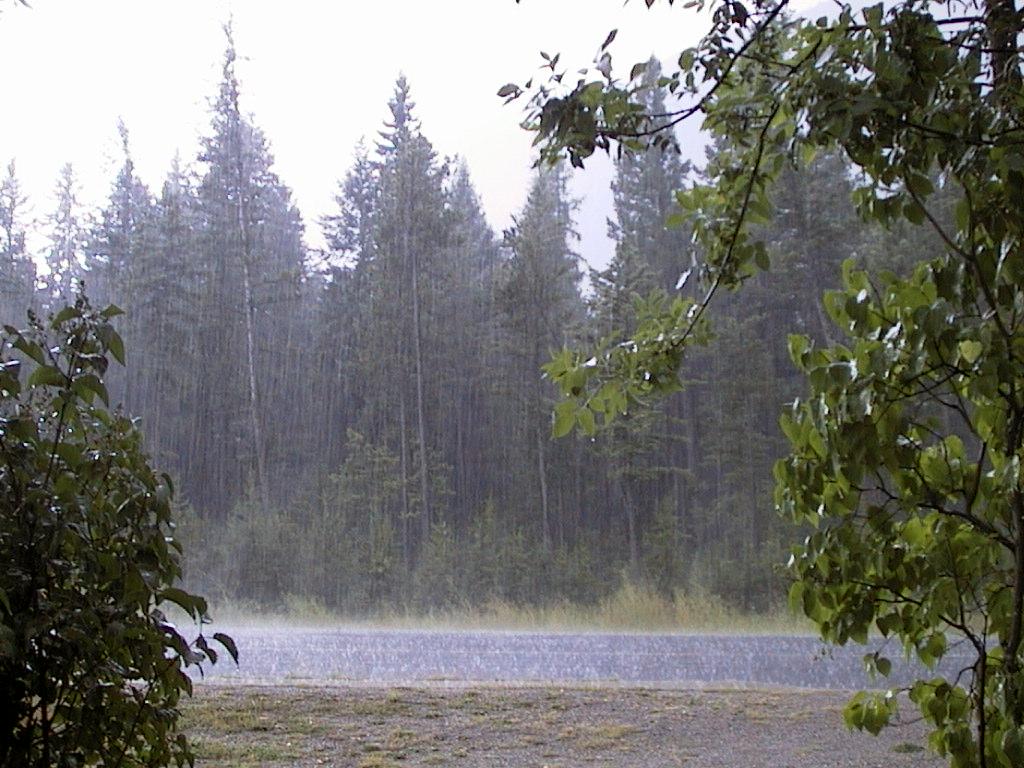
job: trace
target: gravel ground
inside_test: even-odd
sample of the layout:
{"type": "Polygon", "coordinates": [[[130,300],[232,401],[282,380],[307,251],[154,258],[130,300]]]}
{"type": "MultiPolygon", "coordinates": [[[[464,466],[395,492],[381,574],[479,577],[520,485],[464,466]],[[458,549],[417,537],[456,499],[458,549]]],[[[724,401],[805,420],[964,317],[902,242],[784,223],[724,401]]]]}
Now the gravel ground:
{"type": "Polygon", "coordinates": [[[926,735],[922,724],[909,722],[887,730],[879,737],[847,731],[840,716],[846,692],[785,689],[659,689],[613,686],[587,686],[440,684],[390,688],[370,685],[318,687],[240,685],[226,682],[197,685],[195,698],[185,706],[185,728],[197,746],[198,766],[343,766],[357,768],[525,766],[623,766],[709,768],[885,768],[943,766],[942,762],[922,749],[926,735]]]}

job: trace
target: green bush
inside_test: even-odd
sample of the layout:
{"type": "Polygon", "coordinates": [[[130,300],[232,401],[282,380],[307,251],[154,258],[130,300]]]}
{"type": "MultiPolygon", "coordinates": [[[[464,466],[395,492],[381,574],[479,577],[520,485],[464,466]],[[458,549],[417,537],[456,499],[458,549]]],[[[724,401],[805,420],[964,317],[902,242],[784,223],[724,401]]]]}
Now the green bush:
{"type": "MultiPolygon", "coordinates": [[[[186,669],[218,657],[202,635],[190,643],[167,618],[161,607],[174,603],[201,626],[206,619],[206,602],[175,586],[181,572],[170,507],[172,481],[152,470],[141,447],[141,433],[126,415],[109,411],[104,378],[110,355],[123,364],[123,343],[109,321],[120,311],[113,307],[97,313],[83,297],[44,324],[32,316],[24,332],[7,326],[0,335],[0,747],[0,766],[179,766],[194,761],[186,737],[176,732],[179,699],[192,690],[186,669]]],[[[215,633],[214,638],[237,662],[237,651],[230,637],[215,633]]]]}

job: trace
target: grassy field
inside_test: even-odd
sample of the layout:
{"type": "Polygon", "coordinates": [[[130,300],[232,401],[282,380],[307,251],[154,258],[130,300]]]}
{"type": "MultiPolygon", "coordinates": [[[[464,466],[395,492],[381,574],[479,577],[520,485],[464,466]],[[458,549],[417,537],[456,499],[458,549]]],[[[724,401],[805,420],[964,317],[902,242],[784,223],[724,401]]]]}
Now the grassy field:
{"type": "Polygon", "coordinates": [[[919,724],[911,723],[887,730],[880,738],[847,731],[841,722],[844,693],[770,690],[660,690],[608,687],[495,686],[392,688],[364,687],[237,687],[201,685],[185,708],[184,727],[196,746],[198,765],[249,768],[255,766],[348,766],[359,768],[526,766],[624,766],[708,768],[873,768],[937,767],[944,764],[924,751],[925,733],[919,724]]]}
{"type": "Polygon", "coordinates": [[[665,632],[673,631],[749,634],[815,634],[810,622],[781,609],[766,614],[742,612],[711,595],[693,595],[677,592],[672,601],[648,589],[628,584],[597,605],[561,603],[533,607],[497,602],[478,608],[455,608],[437,611],[389,611],[367,616],[348,616],[331,612],[315,601],[297,597],[289,597],[281,608],[272,611],[253,605],[233,603],[214,603],[211,612],[217,623],[232,625],[247,624],[299,623],[307,625],[338,625],[388,628],[453,629],[568,630],[665,632]]]}

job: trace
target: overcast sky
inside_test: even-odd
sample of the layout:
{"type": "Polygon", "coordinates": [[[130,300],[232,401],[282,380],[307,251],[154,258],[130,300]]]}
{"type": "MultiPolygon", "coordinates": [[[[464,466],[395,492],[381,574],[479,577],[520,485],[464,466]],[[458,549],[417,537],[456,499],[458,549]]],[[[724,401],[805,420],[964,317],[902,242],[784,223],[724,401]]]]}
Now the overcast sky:
{"type": "MultiPolygon", "coordinates": [[[[530,136],[520,129],[521,106],[504,106],[494,93],[506,81],[522,82],[538,70],[541,50],[560,53],[572,67],[589,64],[610,28],[620,29],[612,50],[619,72],[652,54],[670,62],[699,37],[704,25],[695,14],[660,3],[650,10],[637,0],[521,0],[410,0],[325,2],[320,0],[33,0],[29,9],[5,4],[0,20],[0,72],[4,72],[4,116],[0,123],[0,163],[14,158],[34,217],[43,218],[52,208],[52,191],[61,165],[74,164],[84,203],[93,207],[105,200],[120,158],[116,124],[121,116],[128,126],[138,172],[157,191],[176,151],[190,164],[209,122],[209,106],[220,77],[225,40],[221,24],[233,17],[244,108],[268,136],[280,178],[292,188],[306,223],[308,243],[321,245],[317,219],[332,209],[332,197],[360,137],[376,138],[399,71],[408,76],[424,132],[442,155],[464,155],[492,226],[500,232],[524,202],[533,155],[530,136]]],[[[583,238],[580,250],[589,263],[603,266],[610,253],[603,222],[610,213],[610,165],[605,160],[572,181],[576,196],[586,196],[578,221],[583,238]]]]}

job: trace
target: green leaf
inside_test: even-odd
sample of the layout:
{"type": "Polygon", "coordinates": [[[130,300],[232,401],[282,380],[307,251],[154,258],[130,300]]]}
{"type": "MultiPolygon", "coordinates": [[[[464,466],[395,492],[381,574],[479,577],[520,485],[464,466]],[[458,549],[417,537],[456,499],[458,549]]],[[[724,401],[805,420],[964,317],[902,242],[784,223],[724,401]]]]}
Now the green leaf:
{"type": "Polygon", "coordinates": [[[904,524],[902,533],[906,542],[915,547],[922,548],[926,546],[930,540],[930,528],[918,517],[912,517],[904,524]]]}
{"type": "Polygon", "coordinates": [[[915,201],[908,201],[903,207],[903,216],[913,224],[919,226],[924,224],[926,218],[924,209],[915,201]]]}
{"type": "Polygon", "coordinates": [[[591,436],[597,432],[594,414],[589,407],[584,406],[579,409],[576,414],[576,418],[577,422],[584,433],[591,436]]]}
{"type": "Polygon", "coordinates": [[[99,313],[101,317],[108,320],[114,317],[125,314],[121,308],[114,304],[110,304],[99,313]]]}
{"type": "Polygon", "coordinates": [[[958,346],[961,358],[970,365],[973,365],[981,354],[984,348],[983,344],[976,340],[967,339],[960,342],[958,346]]]}
{"type": "Polygon", "coordinates": [[[109,396],[106,388],[102,381],[94,374],[87,374],[77,377],[74,381],[72,388],[79,392],[86,391],[97,394],[105,405],[109,406],[109,396]]]}
{"type": "Polygon", "coordinates": [[[111,327],[107,326],[110,330],[106,337],[105,342],[110,352],[119,364],[125,365],[125,350],[123,341],[120,335],[111,327]]]}
{"type": "Polygon", "coordinates": [[[30,388],[38,387],[55,386],[64,387],[68,382],[67,377],[59,370],[51,365],[39,365],[30,375],[27,383],[30,388]]]}
{"type": "Polygon", "coordinates": [[[930,635],[926,644],[922,659],[926,657],[930,660],[938,660],[944,655],[946,648],[946,637],[941,633],[937,632],[930,635]]]}
{"type": "Polygon", "coordinates": [[[55,327],[67,322],[68,320],[81,317],[81,311],[78,307],[71,305],[73,306],[66,306],[59,311],[54,317],[52,322],[55,327]]]}
{"type": "Polygon", "coordinates": [[[213,639],[224,647],[237,665],[239,661],[239,654],[237,646],[233,638],[221,632],[215,632],[213,635],[213,639]]]}
{"type": "Polygon", "coordinates": [[[1016,727],[1010,726],[1004,733],[1000,741],[999,748],[1006,760],[1005,765],[1009,768],[1024,765],[1024,727],[1016,727]]]}
{"type": "Polygon", "coordinates": [[[553,418],[552,436],[555,438],[561,438],[568,434],[575,427],[577,406],[574,400],[566,400],[557,404],[554,409],[553,418]]]}
{"type": "Polygon", "coordinates": [[[38,344],[27,339],[22,334],[17,333],[11,345],[16,349],[20,351],[39,364],[43,366],[46,362],[42,347],[38,344]]]}
{"type": "Polygon", "coordinates": [[[788,593],[788,604],[791,612],[795,614],[801,614],[804,604],[803,597],[805,586],[802,581],[796,581],[791,586],[788,593]]]}
{"type": "Polygon", "coordinates": [[[61,442],[54,449],[55,454],[64,461],[69,467],[73,469],[81,463],[82,455],[82,451],[81,446],[73,443],[61,442]]]}
{"type": "Polygon", "coordinates": [[[876,30],[880,28],[883,12],[883,4],[877,4],[864,8],[863,13],[866,24],[876,30]]]}
{"type": "Polygon", "coordinates": [[[168,601],[177,605],[185,611],[190,616],[194,618],[205,612],[205,601],[177,587],[170,587],[160,591],[157,595],[157,602],[168,601]]]}
{"type": "Polygon", "coordinates": [[[862,691],[853,696],[843,709],[843,718],[847,728],[851,730],[863,728],[864,716],[864,703],[865,695],[862,691]]]}
{"type": "Polygon", "coordinates": [[[810,348],[810,340],[807,336],[799,334],[790,334],[787,338],[789,355],[794,364],[800,367],[803,355],[810,348]]]}
{"type": "Polygon", "coordinates": [[[907,186],[913,193],[919,197],[926,197],[930,195],[934,192],[934,187],[930,180],[924,174],[912,174],[907,179],[907,186]]]}

